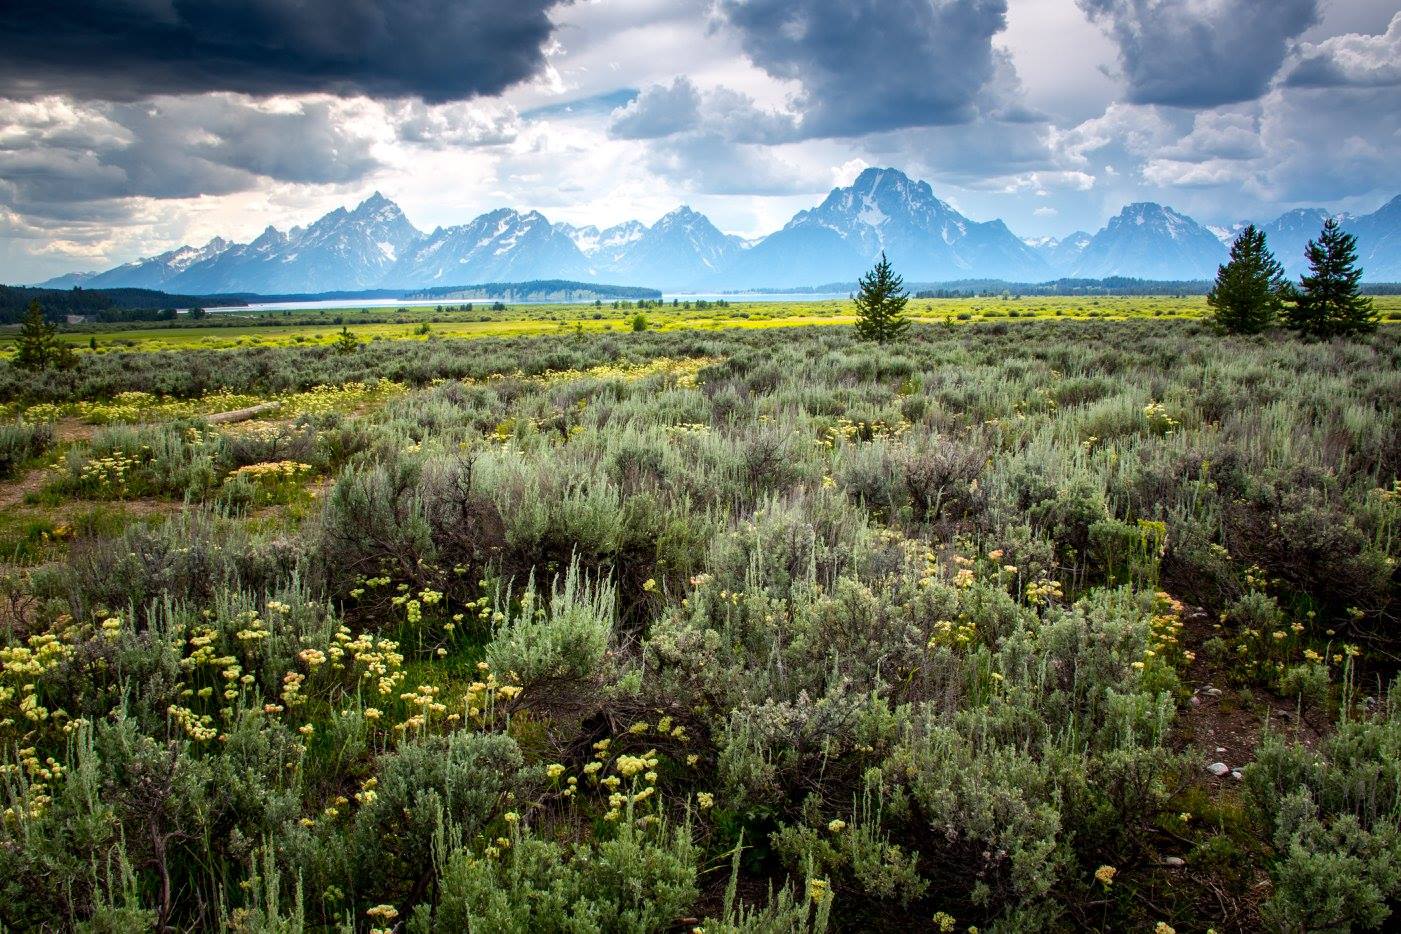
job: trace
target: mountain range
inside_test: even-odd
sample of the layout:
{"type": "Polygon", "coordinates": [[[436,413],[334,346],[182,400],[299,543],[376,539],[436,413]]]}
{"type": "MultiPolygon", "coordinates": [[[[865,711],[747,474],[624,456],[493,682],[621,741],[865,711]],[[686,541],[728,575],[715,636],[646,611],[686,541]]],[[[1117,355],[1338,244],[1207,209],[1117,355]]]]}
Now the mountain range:
{"type": "MultiPolygon", "coordinates": [[[[678,291],[803,286],[855,280],[883,250],[909,283],[981,279],[1034,282],[1065,276],[1084,278],[1119,276],[1165,280],[1209,279],[1227,256],[1227,245],[1240,227],[1210,229],[1169,207],[1149,202],[1129,204],[1094,235],[1080,230],[1064,238],[1021,239],[1000,220],[973,221],[936,196],[930,185],[891,168],[864,170],[850,186],[834,189],[821,204],[796,214],[783,228],[753,242],[721,232],[702,214],[683,205],[651,225],[630,221],[603,229],[552,222],[538,211],[494,210],[463,224],[423,233],[414,227],[396,204],[377,192],[353,209],[338,208],[309,225],[283,232],[271,226],[246,245],[216,237],[201,247],[186,246],[97,273],[74,273],[41,283],[50,288],[147,288],[186,293],[302,293],[362,289],[419,289],[477,282],[546,279],[619,282],[678,291]]],[[[1401,199],[1400,195],[1371,215],[1339,215],[1346,229],[1358,236],[1360,262],[1369,281],[1401,281],[1401,199]]],[[[1303,267],[1303,247],[1329,215],[1317,208],[1293,210],[1263,226],[1270,245],[1293,276],[1303,267]]]]}

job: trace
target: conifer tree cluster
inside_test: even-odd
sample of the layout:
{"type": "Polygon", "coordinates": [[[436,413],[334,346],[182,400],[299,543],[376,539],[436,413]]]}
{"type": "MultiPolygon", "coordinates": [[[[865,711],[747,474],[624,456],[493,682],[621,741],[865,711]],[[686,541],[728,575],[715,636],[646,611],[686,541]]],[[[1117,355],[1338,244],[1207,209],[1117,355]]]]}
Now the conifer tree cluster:
{"type": "Polygon", "coordinates": [[[1305,252],[1310,268],[1296,288],[1285,280],[1282,267],[1267,248],[1264,233],[1253,225],[1247,226],[1232,244],[1229,262],[1221,266],[1207,299],[1217,325],[1227,333],[1256,334],[1269,328],[1282,318],[1284,324],[1302,336],[1325,339],[1374,331],[1379,319],[1369,298],[1362,297],[1359,286],[1363,270],[1356,265],[1356,239],[1342,230],[1336,219],[1327,219],[1318,240],[1310,240],[1305,252]]]}
{"type": "Polygon", "coordinates": [[[12,361],[16,367],[33,371],[39,371],[51,368],[66,369],[76,364],[76,355],[69,345],[58,338],[56,326],[45,320],[43,309],[37,301],[31,301],[16,341],[16,354],[12,361]]]}
{"type": "Polygon", "coordinates": [[[883,251],[880,260],[873,269],[861,278],[858,291],[854,299],[858,315],[856,331],[860,339],[885,343],[902,337],[910,325],[903,312],[910,296],[903,288],[903,279],[894,272],[883,251]]]}

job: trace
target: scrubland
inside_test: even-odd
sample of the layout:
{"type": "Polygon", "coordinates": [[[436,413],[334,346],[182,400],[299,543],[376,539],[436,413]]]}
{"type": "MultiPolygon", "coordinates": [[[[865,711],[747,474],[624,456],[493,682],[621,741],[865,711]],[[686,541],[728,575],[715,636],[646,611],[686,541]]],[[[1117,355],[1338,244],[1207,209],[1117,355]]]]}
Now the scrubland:
{"type": "Polygon", "coordinates": [[[1355,343],[1221,338],[1200,320],[1200,299],[1114,299],[1108,319],[1070,320],[1091,301],[1025,298],[1013,319],[916,299],[910,338],[894,348],[860,344],[847,327],[782,327],[826,312],[762,307],[766,318],[726,316],[713,330],[659,308],[643,334],[624,331],[625,318],[534,322],[548,334],[456,340],[438,323],[423,340],[379,340],[342,354],[323,344],[199,349],[243,335],[170,328],[151,339],[182,352],[89,351],[71,373],[22,374],[0,361],[0,804],[0,923],[15,930],[798,931],[1345,930],[1383,927],[1401,890],[1401,690],[1396,675],[1401,543],[1401,333],[1390,327],[1355,343]],[[250,421],[210,423],[211,414],[278,402],[250,421]]]}

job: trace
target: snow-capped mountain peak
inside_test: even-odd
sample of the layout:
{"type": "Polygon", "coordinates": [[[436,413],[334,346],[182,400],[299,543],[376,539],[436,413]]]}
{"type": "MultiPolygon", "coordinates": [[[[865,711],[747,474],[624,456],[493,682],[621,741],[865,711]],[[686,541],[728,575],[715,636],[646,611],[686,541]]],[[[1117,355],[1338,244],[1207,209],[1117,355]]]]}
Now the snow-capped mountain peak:
{"type": "MultiPolygon", "coordinates": [[[[1081,230],[1063,237],[1019,239],[999,220],[975,222],[936,196],[931,186],[892,168],[869,168],[846,187],[833,189],[817,206],[798,212],[780,231],[748,242],[719,231],[703,213],[683,204],[648,226],[634,220],[605,228],[552,224],[540,211],[498,208],[463,224],[419,233],[393,201],[376,191],[352,208],[338,207],[309,224],[282,231],[270,224],[253,241],[237,244],[216,236],[201,247],[184,246],[98,273],[66,275],[46,283],[52,287],[153,288],[188,294],[230,292],[291,293],[384,287],[415,287],[549,278],[580,279],[677,289],[809,285],[854,281],[883,250],[910,284],[973,278],[1039,281],[1062,275],[1164,279],[1210,278],[1226,257],[1227,246],[1245,223],[1207,228],[1181,212],[1149,201],[1127,205],[1094,236],[1081,230]]],[[[1311,207],[1294,208],[1262,226],[1268,245],[1293,276],[1304,268],[1304,246],[1332,216],[1358,237],[1359,261],[1369,281],[1401,281],[1401,199],[1399,195],[1371,214],[1356,217],[1311,207]]]]}
{"type": "Polygon", "coordinates": [[[1128,205],[1086,244],[1074,269],[1075,276],[1096,278],[1115,275],[1154,279],[1210,278],[1226,257],[1226,250],[1218,236],[1189,217],[1168,207],[1151,202],[1139,202],[1128,205]]]}

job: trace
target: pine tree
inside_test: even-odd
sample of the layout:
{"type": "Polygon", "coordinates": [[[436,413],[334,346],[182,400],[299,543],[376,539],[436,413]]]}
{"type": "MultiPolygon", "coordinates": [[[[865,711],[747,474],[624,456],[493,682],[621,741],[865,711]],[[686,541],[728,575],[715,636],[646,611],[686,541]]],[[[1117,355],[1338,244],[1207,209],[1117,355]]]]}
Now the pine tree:
{"type": "Polygon", "coordinates": [[[1304,336],[1324,338],[1370,332],[1376,329],[1379,320],[1370,299],[1361,296],[1359,285],[1363,271],[1356,266],[1356,239],[1344,232],[1334,218],[1326,221],[1318,240],[1309,242],[1305,254],[1311,270],[1301,277],[1300,286],[1286,315],[1286,323],[1304,336]]]}
{"type": "Polygon", "coordinates": [[[1219,267],[1215,283],[1207,298],[1218,326],[1228,333],[1258,334],[1274,324],[1289,294],[1289,287],[1284,277],[1282,266],[1267,248],[1264,232],[1249,224],[1232,243],[1229,262],[1219,267]]]}
{"type": "Polygon", "coordinates": [[[339,355],[349,355],[358,351],[360,347],[359,339],[343,325],[342,329],[333,345],[334,352],[339,355]]]}
{"type": "Polygon", "coordinates": [[[71,347],[57,337],[56,326],[46,321],[42,308],[37,300],[30,303],[17,339],[17,351],[12,363],[19,368],[37,371],[52,367],[65,369],[76,364],[76,357],[71,347]]]}
{"type": "Polygon", "coordinates": [[[862,339],[885,343],[903,336],[910,324],[902,313],[908,301],[908,292],[903,290],[903,279],[894,272],[883,251],[880,260],[872,270],[861,278],[858,292],[854,299],[858,314],[856,333],[862,339]]]}

